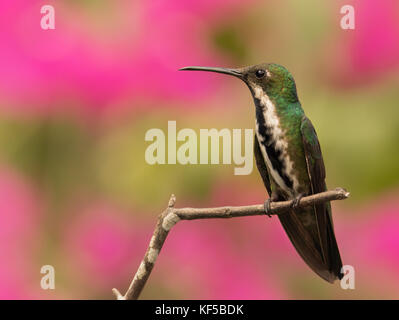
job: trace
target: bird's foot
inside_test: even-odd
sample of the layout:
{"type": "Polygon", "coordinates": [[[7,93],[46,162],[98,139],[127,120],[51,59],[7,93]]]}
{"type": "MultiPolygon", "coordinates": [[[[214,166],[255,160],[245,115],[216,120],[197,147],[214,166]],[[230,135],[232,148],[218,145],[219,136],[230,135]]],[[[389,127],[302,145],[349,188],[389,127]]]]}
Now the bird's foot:
{"type": "Polygon", "coordinates": [[[299,206],[300,201],[304,196],[305,195],[301,194],[297,196],[292,200],[291,205],[291,209],[296,210],[299,206]]]}
{"type": "Polygon", "coordinates": [[[270,218],[272,217],[271,214],[271,204],[272,200],[271,198],[267,198],[269,199],[265,200],[264,205],[264,210],[266,215],[270,218]]]}

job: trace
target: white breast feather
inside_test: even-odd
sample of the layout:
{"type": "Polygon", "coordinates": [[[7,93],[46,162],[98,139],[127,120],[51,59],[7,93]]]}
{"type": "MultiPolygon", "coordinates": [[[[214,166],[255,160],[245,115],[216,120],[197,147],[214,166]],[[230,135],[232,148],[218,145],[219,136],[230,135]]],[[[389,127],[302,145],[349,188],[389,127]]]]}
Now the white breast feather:
{"type": "MultiPolygon", "coordinates": [[[[292,179],[294,191],[298,190],[299,184],[297,177],[293,169],[293,162],[290,158],[287,150],[288,148],[288,144],[284,137],[284,133],[280,125],[279,119],[276,113],[276,108],[268,96],[263,91],[261,87],[255,85],[254,89],[255,97],[259,100],[262,107],[265,120],[265,125],[268,131],[268,133],[272,135],[272,139],[276,142],[275,145],[276,149],[281,150],[281,155],[279,160],[283,162],[283,167],[284,173],[292,179]]],[[[292,195],[292,190],[289,189],[280,175],[277,170],[273,169],[271,162],[267,154],[266,149],[263,144],[260,144],[260,149],[268,167],[269,171],[278,185],[287,192],[292,195]]],[[[259,126],[256,120],[256,133],[259,141],[264,142],[264,138],[259,135],[259,126]]]]}

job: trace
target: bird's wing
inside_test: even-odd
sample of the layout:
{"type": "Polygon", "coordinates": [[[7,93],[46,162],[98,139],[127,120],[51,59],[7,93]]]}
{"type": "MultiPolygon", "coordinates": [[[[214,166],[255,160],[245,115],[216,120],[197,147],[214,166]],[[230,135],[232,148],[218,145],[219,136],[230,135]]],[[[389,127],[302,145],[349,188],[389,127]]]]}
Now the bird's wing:
{"type": "MultiPolygon", "coordinates": [[[[314,194],[326,191],[325,176],[326,176],[324,163],[318,138],[314,128],[310,120],[304,115],[301,125],[301,131],[304,150],[307,166],[308,175],[311,183],[312,193],[314,194]]],[[[332,219],[330,202],[313,205],[318,229],[320,245],[324,262],[333,273],[339,278],[341,278],[341,272],[342,264],[339,252],[334,233],[332,219]]]]}
{"type": "MultiPolygon", "coordinates": [[[[320,245],[316,246],[314,241],[308,230],[303,225],[296,212],[292,212],[279,214],[278,217],[291,241],[300,255],[311,268],[324,279],[331,282],[337,277],[332,274],[327,266],[323,261],[319,247],[320,245]]],[[[271,182],[272,177],[269,176],[268,170],[265,161],[261,152],[257,137],[255,134],[254,145],[254,153],[257,167],[270,197],[272,195],[271,182]]]]}
{"type": "MultiPolygon", "coordinates": [[[[297,251],[307,264],[317,273],[323,278],[331,282],[335,277],[331,275],[323,261],[320,251],[317,249],[319,246],[316,247],[313,239],[295,212],[289,212],[287,213],[279,214],[278,217],[297,251]]],[[[259,143],[256,135],[255,134],[254,145],[254,153],[257,167],[270,197],[272,193],[271,186],[271,181],[272,177],[269,176],[267,167],[260,149],[259,143]]]]}
{"type": "Polygon", "coordinates": [[[270,197],[271,195],[271,189],[270,180],[266,164],[260,149],[259,143],[257,137],[256,133],[255,135],[254,142],[254,152],[256,163],[258,170],[259,171],[265,186],[269,195],[270,197]]]}

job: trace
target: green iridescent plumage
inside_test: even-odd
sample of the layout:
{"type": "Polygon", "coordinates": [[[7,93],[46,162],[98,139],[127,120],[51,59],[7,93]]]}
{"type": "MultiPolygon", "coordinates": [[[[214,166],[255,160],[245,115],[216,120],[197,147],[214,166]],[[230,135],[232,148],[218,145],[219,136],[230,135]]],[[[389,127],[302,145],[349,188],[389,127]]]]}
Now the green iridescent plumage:
{"type": "MultiPolygon", "coordinates": [[[[289,212],[278,215],[279,219],[292,243],[303,260],[321,277],[327,281],[331,282],[342,277],[341,270],[342,264],[333,229],[330,203],[322,203],[306,209],[298,208],[295,205],[302,196],[326,191],[325,176],[325,168],[317,135],[311,122],[305,115],[298,98],[295,82],[291,74],[282,66],[275,64],[261,64],[259,65],[236,69],[197,67],[186,67],[181,70],[188,70],[211,71],[231,75],[239,78],[247,84],[253,96],[256,108],[256,131],[254,149],[254,153],[258,170],[270,197],[270,201],[293,200],[293,209],[289,212]]],[[[270,202],[265,202],[265,209],[270,202]]]]}

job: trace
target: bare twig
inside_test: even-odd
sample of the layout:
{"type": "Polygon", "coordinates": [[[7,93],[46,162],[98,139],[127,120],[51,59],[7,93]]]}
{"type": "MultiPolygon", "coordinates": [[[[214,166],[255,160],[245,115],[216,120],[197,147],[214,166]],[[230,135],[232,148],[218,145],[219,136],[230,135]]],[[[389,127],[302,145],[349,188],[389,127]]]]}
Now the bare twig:
{"type": "MultiPolygon", "coordinates": [[[[230,218],[248,216],[261,215],[265,215],[264,205],[232,206],[208,208],[174,208],[176,199],[173,194],[169,201],[168,206],[159,216],[155,229],[144,257],[125,295],[122,295],[115,287],[112,291],[118,300],[137,300],[150,275],[160,251],[171,228],[180,220],[188,220],[218,218],[230,218]]],[[[345,199],[349,197],[349,192],[341,188],[336,189],[308,196],[301,199],[298,205],[300,207],[308,207],[315,204],[329,201],[345,199]]],[[[270,214],[278,214],[291,209],[292,201],[283,201],[279,202],[271,202],[270,214]]]]}

